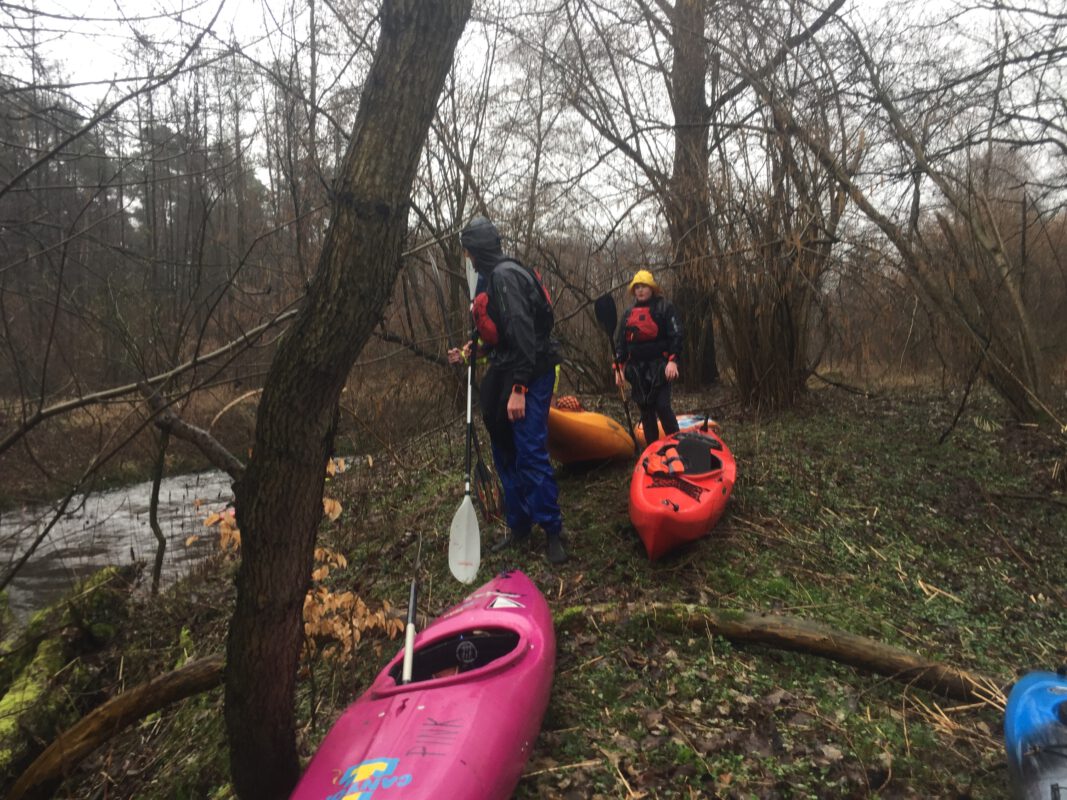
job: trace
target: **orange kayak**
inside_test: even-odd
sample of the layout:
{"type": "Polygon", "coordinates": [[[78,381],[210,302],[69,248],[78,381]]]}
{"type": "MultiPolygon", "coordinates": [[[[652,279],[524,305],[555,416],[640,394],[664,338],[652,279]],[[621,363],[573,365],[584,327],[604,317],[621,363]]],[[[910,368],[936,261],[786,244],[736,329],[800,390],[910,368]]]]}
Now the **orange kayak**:
{"type": "Polygon", "coordinates": [[[582,410],[574,411],[550,408],[548,420],[548,449],[551,456],[563,464],[587,461],[595,461],[632,458],[634,454],[634,441],[625,428],[612,418],[602,414],[582,410]]]}
{"type": "Polygon", "coordinates": [[[645,449],[634,470],[630,490],[629,508],[631,520],[644,544],[650,560],[655,560],[676,547],[707,535],[722,515],[736,478],[736,463],[730,451],[716,433],[703,427],[677,433],[654,442],[645,449]]]}

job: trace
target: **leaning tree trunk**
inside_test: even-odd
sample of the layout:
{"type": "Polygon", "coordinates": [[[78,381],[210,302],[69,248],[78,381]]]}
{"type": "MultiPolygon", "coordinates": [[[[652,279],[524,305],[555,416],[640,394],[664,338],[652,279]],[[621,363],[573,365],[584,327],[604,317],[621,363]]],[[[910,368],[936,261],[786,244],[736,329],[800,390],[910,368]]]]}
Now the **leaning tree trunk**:
{"type": "Polygon", "coordinates": [[[470,11],[471,0],[386,0],[382,6],[380,40],[364,89],[348,150],[335,186],[333,213],[320,260],[303,308],[272,362],[259,407],[253,456],[236,488],[237,519],[242,532],[242,559],[237,578],[237,601],[228,639],[225,710],[233,783],[240,798],[287,798],[299,776],[294,720],[294,693],[301,640],[301,608],[310,579],[316,531],[320,521],[326,462],[332,448],[340,393],[350,369],[387,303],[396,277],[414,175],[439,93],[470,11]]]}
{"type": "Polygon", "coordinates": [[[675,140],[673,169],[664,210],[671,239],[673,263],[677,276],[673,295],[685,327],[685,350],[683,358],[683,379],[688,386],[700,386],[716,382],[719,377],[710,309],[715,301],[709,254],[710,243],[709,228],[711,209],[708,187],[709,127],[710,113],[706,96],[706,85],[709,62],[709,45],[703,34],[708,0],[676,0],[672,12],[672,42],[671,99],[675,121],[675,140]]]}

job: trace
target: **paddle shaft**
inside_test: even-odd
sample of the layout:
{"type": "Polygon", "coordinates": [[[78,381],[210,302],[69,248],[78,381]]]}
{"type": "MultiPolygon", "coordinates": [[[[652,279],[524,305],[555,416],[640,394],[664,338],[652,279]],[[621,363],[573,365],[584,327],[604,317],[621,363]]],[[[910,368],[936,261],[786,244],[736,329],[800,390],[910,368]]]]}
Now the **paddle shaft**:
{"type": "MultiPolygon", "coordinates": [[[[451,329],[448,324],[448,311],[444,293],[443,280],[434,258],[431,252],[430,260],[435,279],[434,285],[439,307],[445,326],[446,343],[449,350],[455,346],[451,329]]],[[[468,410],[468,422],[470,426],[470,440],[473,444],[474,456],[477,460],[479,480],[485,479],[486,483],[491,483],[494,479],[489,471],[484,465],[484,460],[477,433],[477,429],[473,426],[472,415],[472,410],[468,410]]],[[[487,503],[483,503],[482,510],[487,519],[495,515],[499,515],[499,509],[489,509],[487,503]]],[[[471,396],[473,389],[473,378],[470,370],[468,370],[468,379],[471,385],[468,391],[468,405],[472,404],[471,396]]],[[[471,458],[468,453],[467,475],[472,477],[471,466],[471,458]]],[[[475,343],[472,342],[471,364],[474,359],[475,343]]],[[[476,334],[476,327],[472,333],[472,339],[476,334]]],[[[496,489],[496,495],[499,496],[500,490],[496,489]]]]}
{"type": "MultiPolygon", "coordinates": [[[[475,578],[480,562],[480,530],[471,497],[471,444],[473,427],[472,420],[472,382],[476,336],[472,336],[472,348],[468,365],[467,394],[467,415],[465,479],[464,497],[452,520],[449,537],[449,566],[453,576],[463,583],[469,583],[475,578]]],[[[476,274],[468,260],[467,272],[469,293],[473,302],[476,286],[476,274]]]]}
{"type": "Polygon", "coordinates": [[[472,416],[472,400],[473,370],[477,345],[477,337],[473,334],[471,342],[471,350],[468,364],[467,375],[466,430],[465,457],[465,494],[470,495],[472,454],[473,425],[472,416]]]}
{"type": "MultiPolygon", "coordinates": [[[[615,349],[614,335],[617,324],[617,308],[609,293],[604,293],[594,303],[594,310],[596,319],[608,337],[610,349],[613,361],[613,374],[618,368],[614,365],[615,349]]],[[[633,424],[628,401],[625,394],[624,386],[617,386],[624,409],[628,426],[634,445],[634,455],[639,455],[640,449],[633,424]]],[[[611,378],[617,383],[615,373],[611,378]]]]}
{"type": "Polygon", "coordinates": [[[417,578],[413,578],[410,587],[409,602],[405,638],[404,654],[401,684],[408,684],[412,681],[416,612],[417,590],[417,578]]]}

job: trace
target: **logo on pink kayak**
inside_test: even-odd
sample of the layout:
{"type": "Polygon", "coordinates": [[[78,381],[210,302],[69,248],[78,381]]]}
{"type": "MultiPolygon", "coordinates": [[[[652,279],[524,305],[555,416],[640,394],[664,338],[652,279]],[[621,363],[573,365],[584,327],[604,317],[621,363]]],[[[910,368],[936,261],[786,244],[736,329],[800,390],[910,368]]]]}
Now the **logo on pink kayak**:
{"type": "Polygon", "coordinates": [[[325,800],[371,800],[379,789],[386,790],[405,787],[411,783],[414,778],[409,773],[394,775],[399,759],[385,759],[367,760],[348,768],[337,781],[338,785],[345,787],[341,791],[328,796],[325,800]]]}

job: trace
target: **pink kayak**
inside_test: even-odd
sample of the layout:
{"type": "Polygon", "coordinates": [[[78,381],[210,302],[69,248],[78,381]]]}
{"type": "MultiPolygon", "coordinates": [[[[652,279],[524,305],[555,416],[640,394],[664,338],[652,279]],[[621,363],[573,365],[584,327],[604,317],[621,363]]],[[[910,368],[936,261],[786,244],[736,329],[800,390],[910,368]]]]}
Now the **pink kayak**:
{"type": "Polygon", "coordinates": [[[519,571],[502,572],[433,622],[415,638],[412,683],[401,685],[403,649],[385,666],[370,688],[343,713],[321,744],[293,794],[294,800],[404,800],[447,797],[453,800],[505,800],[512,795],[538,733],[549,698],[557,646],[547,603],[529,578],[519,571]]]}

